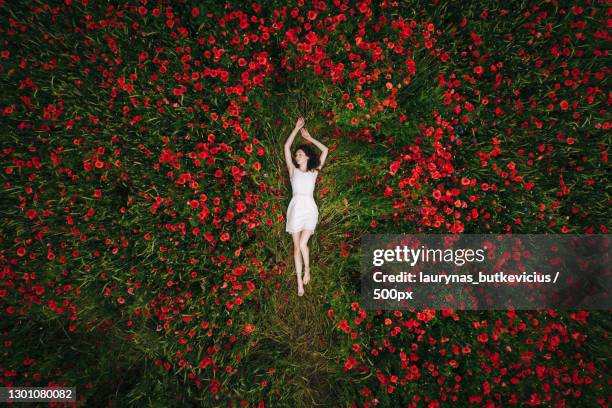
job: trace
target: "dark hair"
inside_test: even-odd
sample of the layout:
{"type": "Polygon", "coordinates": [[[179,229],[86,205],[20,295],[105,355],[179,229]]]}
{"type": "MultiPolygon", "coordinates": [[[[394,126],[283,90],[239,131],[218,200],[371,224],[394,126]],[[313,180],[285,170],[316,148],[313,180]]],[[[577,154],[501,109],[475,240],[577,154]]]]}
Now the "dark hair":
{"type": "Polygon", "coordinates": [[[301,144],[294,150],[294,154],[292,156],[292,160],[295,166],[299,167],[295,161],[295,154],[298,150],[302,150],[308,158],[307,165],[307,170],[311,170],[320,166],[320,157],[310,145],[306,144],[301,144]]]}

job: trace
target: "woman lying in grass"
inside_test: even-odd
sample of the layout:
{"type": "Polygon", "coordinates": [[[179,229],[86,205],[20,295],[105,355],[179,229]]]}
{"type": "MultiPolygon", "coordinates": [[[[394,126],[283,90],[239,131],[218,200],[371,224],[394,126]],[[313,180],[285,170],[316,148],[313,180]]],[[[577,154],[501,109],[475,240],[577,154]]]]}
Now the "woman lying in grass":
{"type": "Polygon", "coordinates": [[[302,296],[304,292],[303,285],[307,284],[310,279],[309,250],[307,244],[310,237],[314,232],[318,219],[318,208],[313,196],[317,176],[325,161],[328,153],[328,148],[312,137],[304,127],[305,121],[301,116],[297,121],[296,125],[284,145],[285,158],[291,182],[293,196],[288,206],[287,215],[286,231],[292,235],[294,243],[294,258],[297,276],[298,290],[298,296],[302,296]],[[304,139],[318,147],[321,151],[320,157],[309,144],[300,144],[294,152],[295,164],[292,159],[291,146],[295,137],[299,131],[304,139]],[[304,277],[302,281],[302,264],[304,268],[304,277]]]}

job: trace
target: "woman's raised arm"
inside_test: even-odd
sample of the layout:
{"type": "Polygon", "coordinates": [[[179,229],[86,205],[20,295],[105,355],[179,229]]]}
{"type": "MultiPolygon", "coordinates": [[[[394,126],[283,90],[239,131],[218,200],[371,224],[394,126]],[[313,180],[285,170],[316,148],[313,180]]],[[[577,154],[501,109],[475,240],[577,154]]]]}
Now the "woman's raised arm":
{"type": "Polygon", "coordinates": [[[295,127],[289,136],[287,140],[284,145],[284,153],[287,167],[290,177],[292,174],[293,170],[295,167],[292,161],[291,152],[290,148],[297,134],[303,127],[305,123],[304,118],[300,117],[297,121],[295,127]]]}

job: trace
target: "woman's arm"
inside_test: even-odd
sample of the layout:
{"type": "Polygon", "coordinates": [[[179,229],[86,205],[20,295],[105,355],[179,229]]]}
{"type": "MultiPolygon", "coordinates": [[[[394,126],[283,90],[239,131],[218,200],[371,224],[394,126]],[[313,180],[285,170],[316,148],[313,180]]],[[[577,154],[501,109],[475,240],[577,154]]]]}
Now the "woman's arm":
{"type": "Polygon", "coordinates": [[[306,128],[302,128],[301,131],[302,136],[308,141],[312,143],[319,148],[322,152],[320,158],[320,164],[318,168],[319,171],[322,168],[325,161],[327,157],[329,149],[323,144],[310,135],[310,134],[306,128]]]}
{"type": "Polygon", "coordinates": [[[298,132],[303,126],[305,122],[301,116],[297,121],[295,127],[289,136],[287,140],[284,145],[284,152],[287,168],[291,177],[293,170],[295,167],[292,161],[291,153],[290,148],[298,132]]]}

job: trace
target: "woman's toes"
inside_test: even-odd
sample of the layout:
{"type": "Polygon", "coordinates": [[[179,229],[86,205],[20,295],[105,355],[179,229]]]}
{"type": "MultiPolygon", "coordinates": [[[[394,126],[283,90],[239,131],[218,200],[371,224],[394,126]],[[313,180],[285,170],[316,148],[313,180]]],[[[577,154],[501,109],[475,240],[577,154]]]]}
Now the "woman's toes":
{"type": "Polygon", "coordinates": [[[304,292],[304,290],[301,286],[299,289],[298,287],[298,296],[303,296],[304,292]]]}
{"type": "Polygon", "coordinates": [[[306,285],[307,285],[310,279],[310,275],[309,273],[305,273],[303,280],[303,284],[306,285]]]}

